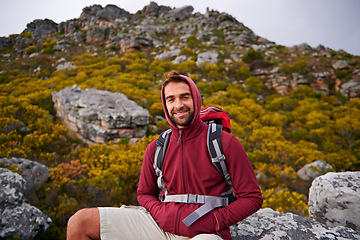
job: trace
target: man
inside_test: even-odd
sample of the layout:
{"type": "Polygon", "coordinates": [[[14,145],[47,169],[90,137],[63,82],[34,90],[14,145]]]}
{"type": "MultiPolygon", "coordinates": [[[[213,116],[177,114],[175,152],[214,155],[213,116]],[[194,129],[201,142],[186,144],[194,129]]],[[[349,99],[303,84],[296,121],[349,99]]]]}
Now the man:
{"type": "Polygon", "coordinates": [[[156,175],[153,167],[156,145],[156,141],[151,142],[145,151],[138,189],[138,201],[142,207],[123,206],[119,208],[112,208],[84,209],[79,211],[70,218],[68,225],[68,240],[77,239],[197,239],[231,239],[229,227],[257,211],[262,206],[262,196],[252,168],[247,156],[242,146],[235,136],[223,131],[221,142],[227,165],[237,199],[226,206],[214,209],[189,224],[182,222],[185,218],[203,205],[198,203],[187,203],[171,200],[173,196],[184,196],[188,194],[192,196],[209,196],[219,199],[223,193],[229,191],[229,186],[217,169],[212,165],[211,160],[207,147],[207,135],[208,125],[200,120],[201,96],[194,82],[189,78],[174,72],[169,73],[163,84],[161,94],[165,115],[170,125],[172,132],[168,145],[162,169],[164,184],[167,192],[162,191],[163,202],[159,198],[159,192],[156,175]]]}

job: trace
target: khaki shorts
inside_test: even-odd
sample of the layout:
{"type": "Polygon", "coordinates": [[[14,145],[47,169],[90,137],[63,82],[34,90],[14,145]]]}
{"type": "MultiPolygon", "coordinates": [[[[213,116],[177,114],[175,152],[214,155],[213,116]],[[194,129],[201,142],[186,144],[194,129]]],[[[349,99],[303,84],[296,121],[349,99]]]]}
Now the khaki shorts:
{"type": "MultiPolygon", "coordinates": [[[[100,219],[100,235],[102,240],[129,240],[133,239],[150,240],[188,240],[189,238],[165,232],[160,228],[152,217],[143,207],[135,206],[126,206],[124,205],[119,208],[105,207],[99,207],[100,219]]],[[[190,239],[203,240],[218,240],[222,238],[214,234],[201,234],[190,239]]]]}

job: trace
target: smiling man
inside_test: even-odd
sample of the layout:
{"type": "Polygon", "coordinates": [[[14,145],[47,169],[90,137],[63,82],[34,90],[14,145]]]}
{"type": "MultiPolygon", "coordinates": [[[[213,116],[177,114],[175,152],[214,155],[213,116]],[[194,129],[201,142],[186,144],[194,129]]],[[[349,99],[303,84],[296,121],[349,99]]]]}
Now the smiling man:
{"type": "Polygon", "coordinates": [[[168,113],[171,120],[180,128],[188,126],[193,118],[194,114],[194,105],[190,89],[188,84],[182,80],[181,76],[173,76],[174,80],[171,82],[165,82],[164,87],[164,93],[165,97],[166,109],[168,113]]]}
{"type": "Polygon", "coordinates": [[[213,164],[208,151],[207,138],[209,126],[200,119],[201,101],[201,95],[195,84],[190,78],[173,71],[166,76],[161,92],[161,97],[165,115],[171,127],[171,133],[162,167],[162,179],[164,187],[159,194],[158,179],[154,169],[154,158],[157,147],[155,140],[148,145],[144,155],[138,190],[138,201],[141,207],[133,206],[123,206],[119,208],[98,208],[82,209],[72,216],[68,223],[67,240],[77,239],[139,239],[146,240],[189,239],[204,240],[231,239],[229,227],[257,211],[262,206],[262,198],[260,189],[250,162],[241,144],[236,137],[227,132],[223,131],[221,135],[221,143],[226,160],[226,164],[232,181],[233,189],[230,188],[226,181],[213,164]],[[230,199],[226,194],[232,190],[236,195],[235,199],[230,199]],[[203,211],[205,206],[210,207],[203,211]]]}

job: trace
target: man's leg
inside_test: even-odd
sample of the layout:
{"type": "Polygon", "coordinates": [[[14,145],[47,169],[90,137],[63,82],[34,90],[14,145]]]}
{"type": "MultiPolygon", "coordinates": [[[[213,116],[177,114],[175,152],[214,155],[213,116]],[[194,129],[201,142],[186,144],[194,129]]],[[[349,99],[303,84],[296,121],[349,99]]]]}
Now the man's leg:
{"type": "Polygon", "coordinates": [[[99,210],[96,208],[86,208],[78,211],[69,219],[67,227],[67,240],[100,240],[100,219],[99,210]]]}
{"type": "Polygon", "coordinates": [[[101,235],[101,240],[111,240],[115,239],[120,240],[138,239],[147,240],[164,240],[175,239],[172,234],[166,233],[160,228],[156,222],[152,217],[143,207],[135,206],[127,206],[123,205],[119,208],[113,208],[109,207],[103,208],[99,208],[100,215],[101,235]]]}

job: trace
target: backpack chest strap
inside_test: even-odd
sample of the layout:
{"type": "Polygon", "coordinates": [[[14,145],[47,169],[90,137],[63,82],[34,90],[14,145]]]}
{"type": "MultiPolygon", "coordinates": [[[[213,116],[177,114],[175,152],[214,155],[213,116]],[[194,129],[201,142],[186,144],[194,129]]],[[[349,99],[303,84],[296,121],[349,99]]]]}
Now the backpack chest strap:
{"type": "Polygon", "coordinates": [[[179,203],[198,204],[205,204],[190,214],[185,218],[182,220],[184,224],[188,227],[200,218],[212,210],[219,207],[223,207],[229,205],[229,198],[225,197],[220,197],[203,195],[193,194],[181,194],[177,195],[167,195],[163,201],[164,202],[175,202],[179,203]]]}

